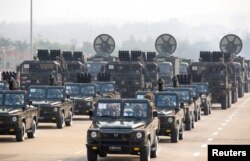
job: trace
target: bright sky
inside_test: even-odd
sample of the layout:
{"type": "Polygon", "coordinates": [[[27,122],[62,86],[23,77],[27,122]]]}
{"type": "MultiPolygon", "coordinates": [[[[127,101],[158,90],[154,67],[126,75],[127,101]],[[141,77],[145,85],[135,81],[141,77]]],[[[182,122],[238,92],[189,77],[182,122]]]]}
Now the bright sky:
{"type": "MultiPolygon", "coordinates": [[[[216,24],[233,23],[240,23],[246,26],[250,25],[250,0],[33,0],[33,19],[35,23],[81,22],[86,21],[94,23],[101,23],[122,24],[130,22],[149,22],[166,21],[170,19],[177,19],[191,25],[198,25],[206,23],[216,24]]],[[[12,22],[21,21],[29,21],[30,7],[30,0],[0,0],[0,21],[12,22]]]]}

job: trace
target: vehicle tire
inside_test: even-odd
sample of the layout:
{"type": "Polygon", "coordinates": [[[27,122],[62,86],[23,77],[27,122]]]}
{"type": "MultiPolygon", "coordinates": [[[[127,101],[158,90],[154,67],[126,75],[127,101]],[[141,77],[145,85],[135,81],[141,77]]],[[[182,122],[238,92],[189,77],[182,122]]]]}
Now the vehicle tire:
{"type": "Polygon", "coordinates": [[[198,111],[198,120],[201,120],[201,106],[198,111]]]}
{"type": "Polygon", "coordinates": [[[99,157],[107,157],[107,153],[103,152],[104,153],[99,153],[99,157]]]}
{"type": "Polygon", "coordinates": [[[17,142],[21,142],[24,141],[25,137],[25,131],[26,127],[25,129],[25,124],[26,123],[22,122],[22,126],[21,127],[16,134],[16,140],[17,142]]]}
{"type": "Polygon", "coordinates": [[[194,115],[193,113],[192,122],[192,128],[194,128],[194,115]]]}
{"type": "Polygon", "coordinates": [[[171,133],[171,142],[173,143],[177,143],[179,139],[179,126],[177,123],[177,127],[174,128],[171,133]]]}
{"type": "Polygon", "coordinates": [[[97,161],[98,156],[97,153],[87,148],[87,157],[88,161],[97,161]]]}
{"type": "Polygon", "coordinates": [[[198,120],[198,110],[197,108],[194,112],[194,121],[197,122],[198,120]]]}
{"type": "Polygon", "coordinates": [[[179,133],[179,140],[183,140],[184,136],[184,123],[182,121],[179,133]]]}
{"type": "Polygon", "coordinates": [[[228,96],[224,96],[221,101],[221,109],[227,109],[228,105],[227,106],[228,100],[228,96]]]}
{"type": "Polygon", "coordinates": [[[154,142],[151,148],[151,156],[149,157],[153,158],[157,158],[158,154],[158,138],[156,133],[155,132],[154,142]]]}
{"type": "Polygon", "coordinates": [[[204,115],[209,115],[209,103],[207,102],[203,105],[205,105],[204,108],[204,115]]]}
{"type": "Polygon", "coordinates": [[[64,126],[64,119],[65,121],[64,113],[61,112],[60,115],[61,115],[57,121],[56,124],[57,124],[57,128],[62,129],[64,126]]]}
{"type": "Polygon", "coordinates": [[[72,125],[72,121],[73,115],[71,110],[69,113],[68,119],[67,117],[67,121],[65,121],[65,125],[67,126],[71,126],[72,125]]]}
{"type": "Polygon", "coordinates": [[[151,147],[150,140],[148,140],[147,144],[147,148],[143,151],[140,152],[140,161],[150,161],[150,159],[151,153],[150,155],[151,151],[151,147]]]}
{"type": "Polygon", "coordinates": [[[190,131],[192,128],[192,119],[190,118],[186,118],[185,123],[185,130],[190,131]]]}
{"type": "Polygon", "coordinates": [[[27,133],[28,138],[35,138],[35,136],[37,125],[35,120],[32,121],[32,126],[31,131],[27,133]]]}

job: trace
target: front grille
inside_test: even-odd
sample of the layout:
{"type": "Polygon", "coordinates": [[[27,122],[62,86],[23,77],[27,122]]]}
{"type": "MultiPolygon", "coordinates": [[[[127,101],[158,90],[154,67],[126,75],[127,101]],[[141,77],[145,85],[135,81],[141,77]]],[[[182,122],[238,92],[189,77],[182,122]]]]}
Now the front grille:
{"type": "Polygon", "coordinates": [[[130,135],[128,134],[113,133],[102,133],[102,139],[109,140],[122,140],[120,141],[129,140],[130,139],[130,135]]]}
{"type": "Polygon", "coordinates": [[[104,145],[106,145],[119,146],[117,145],[122,146],[128,146],[129,145],[129,141],[102,141],[103,146],[104,145]]]}
{"type": "Polygon", "coordinates": [[[54,108],[52,107],[40,107],[40,115],[45,115],[50,114],[54,112],[54,108]]]}

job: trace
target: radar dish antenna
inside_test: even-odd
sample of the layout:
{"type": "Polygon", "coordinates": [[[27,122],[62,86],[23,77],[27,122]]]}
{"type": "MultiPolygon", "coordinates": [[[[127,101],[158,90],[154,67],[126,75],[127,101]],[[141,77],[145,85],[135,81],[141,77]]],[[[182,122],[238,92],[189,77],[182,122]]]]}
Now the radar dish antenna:
{"type": "Polygon", "coordinates": [[[227,53],[233,54],[236,55],[241,51],[242,47],[242,42],[240,38],[236,35],[232,34],[229,34],[225,36],[221,39],[220,44],[220,48],[222,52],[227,53]]]}
{"type": "Polygon", "coordinates": [[[156,40],[155,43],[155,47],[157,51],[160,55],[170,56],[176,49],[177,45],[177,43],[175,39],[172,35],[168,34],[164,34],[160,35],[156,40]]]}
{"type": "Polygon", "coordinates": [[[110,54],[114,51],[115,46],[115,42],[113,38],[110,35],[106,34],[102,34],[98,36],[97,36],[94,41],[94,49],[96,52],[96,53],[101,55],[110,54]]]}

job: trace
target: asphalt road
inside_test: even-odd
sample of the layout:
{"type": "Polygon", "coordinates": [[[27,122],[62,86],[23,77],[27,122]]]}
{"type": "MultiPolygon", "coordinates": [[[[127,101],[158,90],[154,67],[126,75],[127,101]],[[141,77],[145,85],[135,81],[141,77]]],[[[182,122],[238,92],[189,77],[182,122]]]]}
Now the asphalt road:
{"type": "MultiPolygon", "coordinates": [[[[250,144],[250,106],[247,105],[250,104],[250,93],[239,99],[237,103],[232,105],[232,107],[226,110],[221,110],[219,106],[213,105],[213,110],[211,115],[207,116],[202,116],[200,121],[195,123],[195,128],[191,131],[185,131],[184,136],[184,140],[180,141],[177,143],[170,143],[169,137],[160,137],[159,151],[158,158],[150,159],[153,161],[164,161],[168,160],[175,161],[207,161],[207,144],[250,144]]],[[[55,124],[40,124],[37,130],[36,138],[32,139],[27,139],[23,142],[16,142],[14,136],[0,136],[0,161],[87,161],[85,144],[86,142],[86,132],[91,123],[86,116],[75,116],[73,124],[71,127],[65,127],[62,129],[57,129],[55,124]]],[[[136,156],[123,155],[107,155],[109,157],[98,159],[102,161],[137,161],[140,159],[136,156]]]]}

